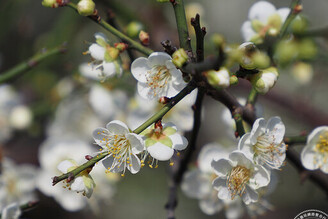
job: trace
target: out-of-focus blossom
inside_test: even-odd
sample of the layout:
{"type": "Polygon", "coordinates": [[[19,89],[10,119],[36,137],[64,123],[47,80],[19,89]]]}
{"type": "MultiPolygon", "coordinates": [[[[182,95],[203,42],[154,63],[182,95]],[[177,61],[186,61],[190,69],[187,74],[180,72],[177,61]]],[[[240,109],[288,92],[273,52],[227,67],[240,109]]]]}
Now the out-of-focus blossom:
{"type": "Polygon", "coordinates": [[[35,201],[36,197],[35,193],[36,183],[35,179],[37,172],[36,168],[34,166],[26,164],[22,165],[18,165],[8,158],[4,158],[2,161],[2,172],[0,176],[0,209],[4,208],[8,205],[14,202],[20,205],[26,203],[30,201],[35,201]]]}
{"type": "Polygon", "coordinates": [[[312,65],[304,62],[298,62],[294,64],[291,71],[293,76],[298,83],[302,85],[308,84],[310,83],[312,79],[314,74],[313,70],[312,65]]]}
{"type": "Polygon", "coordinates": [[[4,207],[1,211],[1,218],[4,219],[17,219],[19,218],[21,214],[21,210],[19,204],[16,202],[13,203],[8,205],[4,207]]]}
{"type": "Polygon", "coordinates": [[[245,41],[251,41],[257,44],[262,43],[266,35],[275,36],[279,34],[280,30],[290,11],[290,9],[286,7],[287,8],[281,8],[277,10],[274,5],[269,2],[265,1],[257,1],[249,10],[248,17],[247,21],[242,24],[241,30],[243,37],[245,41]]]}

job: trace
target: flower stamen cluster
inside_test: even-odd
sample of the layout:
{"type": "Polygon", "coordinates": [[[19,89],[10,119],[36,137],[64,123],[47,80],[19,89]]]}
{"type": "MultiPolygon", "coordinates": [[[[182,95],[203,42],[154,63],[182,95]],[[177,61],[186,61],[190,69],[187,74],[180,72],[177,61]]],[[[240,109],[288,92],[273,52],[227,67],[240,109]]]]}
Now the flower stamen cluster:
{"type": "Polygon", "coordinates": [[[230,191],[232,200],[234,199],[236,195],[238,195],[242,196],[243,193],[244,195],[246,185],[249,181],[251,175],[251,171],[245,167],[239,165],[235,167],[231,169],[231,171],[227,178],[227,180],[228,190],[230,191]]]}

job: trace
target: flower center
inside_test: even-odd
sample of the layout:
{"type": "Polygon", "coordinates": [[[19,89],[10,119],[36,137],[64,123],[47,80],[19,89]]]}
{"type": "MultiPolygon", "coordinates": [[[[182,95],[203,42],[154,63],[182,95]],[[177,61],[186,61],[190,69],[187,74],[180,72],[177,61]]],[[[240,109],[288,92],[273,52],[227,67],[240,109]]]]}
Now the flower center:
{"type": "Polygon", "coordinates": [[[165,66],[157,65],[159,66],[154,66],[152,69],[147,72],[148,73],[146,77],[148,86],[151,88],[154,94],[154,96],[157,96],[160,92],[167,84],[171,77],[170,71],[168,70],[166,66],[165,66]]]}
{"type": "Polygon", "coordinates": [[[258,137],[256,143],[253,147],[253,148],[255,155],[254,159],[255,158],[259,160],[261,164],[265,163],[272,168],[276,168],[281,166],[282,162],[279,160],[279,156],[282,156],[286,149],[286,145],[282,142],[278,144],[275,144],[275,136],[271,133],[267,133],[258,137]]]}
{"type": "Polygon", "coordinates": [[[328,156],[328,133],[324,135],[320,135],[319,138],[319,140],[316,145],[314,150],[317,152],[318,152],[322,154],[327,154],[328,156]]]}
{"type": "Polygon", "coordinates": [[[250,170],[242,166],[240,166],[238,165],[232,169],[227,179],[228,190],[230,191],[232,200],[234,199],[236,195],[240,195],[241,196],[244,192],[246,185],[248,182],[250,178],[251,173],[250,170]]]}

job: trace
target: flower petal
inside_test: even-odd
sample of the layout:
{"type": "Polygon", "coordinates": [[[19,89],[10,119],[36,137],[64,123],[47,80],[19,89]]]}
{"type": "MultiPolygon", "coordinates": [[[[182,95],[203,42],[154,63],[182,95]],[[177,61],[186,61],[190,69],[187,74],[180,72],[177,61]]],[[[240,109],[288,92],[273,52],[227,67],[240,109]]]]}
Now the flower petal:
{"type": "Polygon", "coordinates": [[[213,186],[218,192],[218,198],[224,200],[231,199],[231,194],[226,184],[226,178],[221,178],[220,177],[216,178],[213,182],[213,186]]]}
{"type": "Polygon", "coordinates": [[[123,134],[123,135],[128,133],[130,132],[129,129],[126,124],[118,120],[114,120],[110,122],[106,125],[106,127],[110,133],[117,134],[123,134]]]}
{"type": "Polygon", "coordinates": [[[283,24],[290,12],[290,8],[284,7],[285,8],[281,8],[276,11],[276,14],[277,12],[280,16],[283,24]]]}
{"type": "Polygon", "coordinates": [[[264,119],[262,118],[260,118],[256,120],[253,125],[252,128],[251,132],[251,136],[250,140],[252,144],[252,145],[256,144],[258,136],[259,136],[264,133],[265,133],[265,128],[266,124],[264,119]]]}
{"type": "Polygon", "coordinates": [[[104,60],[105,48],[102,47],[97,44],[93,43],[89,48],[90,55],[96,60],[104,61],[102,60],[104,60]]]}
{"type": "Polygon", "coordinates": [[[106,170],[110,170],[111,169],[115,158],[111,155],[109,156],[108,157],[103,159],[102,162],[102,163],[106,170]]]}
{"type": "Polygon", "coordinates": [[[242,166],[248,169],[252,168],[254,164],[253,163],[249,158],[247,158],[245,154],[241,151],[236,150],[231,153],[230,152],[229,159],[234,163],[234,167],[236,165],[238,165],[242,166]]]}
{"type": "Polygon", "coordinates": [[[274,5],[269,2],[265,1],[260,1],[256,3],[252,5],[253,6],[249,9],[249,13],[248,16],[249,20],[253,20],[255,19],[259,20],[263,23],[266,24],[268,17],[276,12],[276,9],[274,5]]]}
{"type": "Polygon", "coordinates": [[[245,21],[247,22],[244,22],[241,28],[241,31],[244,41],[249,41],[253,38],[252,37],[257,33],[253,30],[252,25],[250,21],[245,21]]]}
{"type": "Polygon", "coordinates": [[[208,174],[202,173],[199,169],[195,169],[190,171],[188,171],[185,175],[184,173],[183,180],[181,186],[181,187],[183,191],[188,197],[193,198],[201,199],[207,197],[205,196],[209,196],[212,191],[213,191],[210,179],[210,175],[208,174]]]}
{"type": "Polygon", "coordinates": [[[155,97],[153,90],[147,85],[149,84],[138,82],[137,86],[138,92],[138,93],[142,98],[150,100],[154,99],[155,97]]]}
{"type": "Polygon", "coordinates": [[[3,209],[2,210],[2,217],[0,218],[5,219],[18,219],[21,214],[21,211],[19,206],[17,202],[13,203],[9,205],[8,205],[3,209]]]}
{"type": "Polygon", "coordinates": [[[171,60],[172,59],[171,56],[166,53],[162,52],[156,52],[152,53],[148,58],[148,62],[149,61],[151,67],[160,65],[161,66],[165,66],[167,60],[171,60]]]}
{"type": "Polygon", "coordinates": [[[285,126],[281,120],[280,117],[271,117],[267,123],[266,128],[266,132],[268,133],[272,133],[273,136],[274,134],[274,142],[277,144],[281,143],[283,140],[285,133],[285,126]]]}
{"type": "Polygon", "coordinates": [[[217,196],[214,196],[213,198],[213,195],[208,197],[204,199],[202,199],[200,200],[199,205],[201,209],[205,214],[209,215],[213,215],[218,212],[220,212],[223,208],[224,206],[222,201],[217,198],[217,196]]]}
{"type": "Polygon", "coordinates": [[[188,140],[183,136],[177,133],[172,135],[171,135],[168,137],[172,140],[173,144],[173,149],[178,150],[184,150],[187,146],[188,144],[188,140]]]}
{"type": "Polygon", "coordinates": [[[217,143],[209,143],[203,147],[198,157],[198,161],[197,159],[198,165],[200,170],[204,172],[209,172],[210,174],[213,170],[211,164],[212,160],[218,160],[224,158],[226,158],[227,159],[229,155],[229,151],[226,149],[221,145],[217,143]]]}
{"type": "Polygon", "coordinates": [[[74,191],[80,192],[84,191],[85,187],[84,183],[83,178],[82,176],[77,176],[79,177],[75,177],[75,178],[71,184],[71,189],[74,191]]]}
{"type": "Polygon", "coordinates": [[[301,161],[304,167],[310,170],[314,170],[319,168],[319,164],[320,163],[316,162],[316,156],[318,156],[312,149],[311,145],[307,145],[309,146],[304,147],[301,153],[301,161]]]}
{"type": "Polygon", "coordinates": [[[114,63],[115,62],[109,62],[103,61],[103,72],[105,75],[105,77],[113,77],[116,73],[116,67],[114,63]]]}
{"type": "Polygon", "coordinates": [[[145,148],[144,141],[141,136],[138,135],[134,133],[129,133],[126,135],[127,141],[128,139],[132,147],[132,153],[134,154],[138,154],[142,152],[145,148]]]}
{"type": "Polygon", "coordinates": [[[135,79],[136,79],[140,82],[146,83],[147,81],[147,71],[149,71],[151,69],[148,64],[148,59],[143,57],[140,57],[133,61],[133,62],[131,65],[131,72],[135,79]]]}
{"type": "Polygon", "coordinates": [[[228,173],[232,168],[232,166],[229,160],[223,158],[216,161],[217,160],[212,160],[211,165],[216,175],[220,176],[218,177],[223,177],[227,175],[228,173]]]}
{"type": "Polygon", "coordinates": [[[328,126],[322,126],[315,128],[308,136],[307,141],[307,145],[312,145],[316,144],[318,140],[320,135],[322,135],[322,132],[328,132],[328,126]]]}
{"type": "Polygon", "coordinates": [[[106,146],[106,141],[107,137],[106,137],[109,133],[107,129],[103,128],[96,128],[93,132],[93,134],[92,134],[95,141],[99,146],[104,147],[106,146]]]}
{"type": "Polygon", "coordinates": [[[239,141],[238,144],[238,150],[241,150],[249,159],[253,160],[254,153],[253,148],[253,146],[250,141],[251,134],[250,133],[246,133],[246,135],[245,133],[239,141]]]}
{"type": "Polygon", "coordinates": [[[169,160],[173,155],[174,154],[174,150],[171,148],[165,145],[158,142],[153,145],[149,147],[147,147],[147,151],[149,152],[152,157],[158,160],[163,161],[169,160]]]}
{"type": "Polygon", "coordinates": [[[58,164],[57,169],[59,170],[63,173],[67,173],[69,168],[73,167],[75,166],[75,162],[74,164],[71,160],[66,160],[62,161],[62,162],[58,164]]]}
{"type": "Polygon", "coordinates": [[[269,184],[270,180],[270,173],[263,167],[259,165],[256,165],[254,169],[253,176],[251,177],[250,184],[251,187],[256,190],[257,189],[261,187],[267,186],[269,184]]]}
{"type": "Polygon", "coordinates": [[[139,159],[136,155],[132,154],[131,157],[131,163],[127,165],[127,169],[133,174],[137,174],[135,173],[139,172],[141,165],[141,163],[139,159]]]}
{"type": "Polygon", "coordinates": [[[258,193],[255,191],[250,187],[246,184],[245,192],[243,193],[242,198],[245,204],[247,205],[253,202],[256,202],[258,199],[258,193]]]}

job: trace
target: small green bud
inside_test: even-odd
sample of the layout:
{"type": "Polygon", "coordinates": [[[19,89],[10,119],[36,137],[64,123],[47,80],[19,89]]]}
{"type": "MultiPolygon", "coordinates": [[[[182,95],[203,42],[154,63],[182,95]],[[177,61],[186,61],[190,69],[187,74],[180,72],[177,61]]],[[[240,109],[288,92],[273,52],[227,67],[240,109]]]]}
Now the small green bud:
{"type": "Polygon", "coordinates": [[[91,0],[80,0],[78,4],[77,5],[77,9],[79,14],[83,16],[88,16],[93,15],[95,8],[95,3],[91,0]]]}
{"type": "Polygon", "coordinates": [[[58,4],[56,0],[43,0],[42,3],[43,6],[46,7],[57,8],[58,6],[58,4]]]}
{"type": "Polygon", "coordinates": [[[251,79],[251,83],[252,83],[257,92],[264,94],[268,92],[275,84],[277,80],[279,75],[277,69],[274,67],[270,67],[261,71],[257,74],[253,75],[251,79]]]}
{"type": "Polygon", "coordinates": [[[306,30],[308,25],[307,20],[303,17],[301,16],[297,16],[293,21],[291,24],[291,28],[294,33],[302,33],[306,30]]]}
{"type": "Polygon", "coordinates": [[[145,28],[143,26],[140,22],[136,22],[134,21],[132,22],[131,22],[127,25],[126,30],[127,35],[132,38],[136,38],[138,37],[141,30],[145,28]]]}
{"type": "Polygon", "coordinates": [[[254,43],[250,42],[245,42],[239,46],[239,49],[242,53],[242,55],[239,61],[240,66],[241,66],[245,69],[251,70],[256,68],[256,66],[252,58],[252,57],[257,51],[257,49],[254,43]]]}
{"type": "Polygon", "coordinates": [[[230,85],[234,85],[238,84],[238,77],[234,75],[232,75],[229,80],[230,84],[230,85]]]}
{"type": "Polygon", "coordinates": [[[254,63],[257,68],[262,69],[269,67],[270,63],[270,59],[269,56],[262,52],[259,52],[255,53],[252,57],[252,59],[254,63]]]}
{"type": "Polygon", "coordinates": [[[275,51],[275,58],[277,58],[278,62],[283,65],[287,64],[293,60],[298,54],[298,45],[293,41],[280,41],[277,45],[275,51]]]}
{"type": "Polygon", "coordinates": [[[304,39],[300,42],[299,47],[299,57],[300,59],[304,59],[308,60],[314,58],[316,56],[317,52],[317,47],[313,40],[308,38],[309,39],[304,39]]]}
{"type": "Polygon", "coordinates": [[[257,80],[255,84],[256,89],[259,90],[263,90],[261,89],[265,88],[265,84],[263,80],[261,78],[257,80]]]}
{"type": "Polygon", "coordinates": [[[173,61],[172,59],[172,61],[176,67],[180,68],[185,64],[188,59],[188,55],[187,54],[183,48],[181,48],[179,49],[172,54],[173,61]]]}
{"type": "Polygon", "coordinates": [[[297,82],[303,85],[306,84],[307,84],[312,80],[313,76],[313,69],[311,65],[307,63],[301,62],[299,62],[295,64],[292,69],[292,74],[297,82]]]}
{"type": "Polygon", "coordinates": [[[212,86],[216,88],[227,88],[230,84],[230,78],[228,70],[224,67],[223,67],[218,71],[212,70],[207,72],[206,75],[208,83],[212,86]]]}
{"type": "Polygon", "coordinates": [[[211,39],[213,43],[216,47],[221,47],[225,42],[224,36],[220,34],[215,33],[215,34],[212,35],[211,39]]]}

